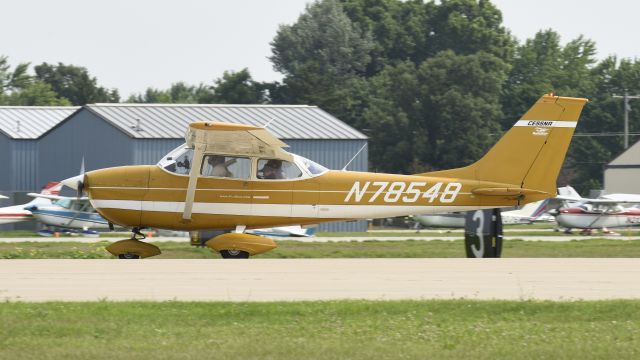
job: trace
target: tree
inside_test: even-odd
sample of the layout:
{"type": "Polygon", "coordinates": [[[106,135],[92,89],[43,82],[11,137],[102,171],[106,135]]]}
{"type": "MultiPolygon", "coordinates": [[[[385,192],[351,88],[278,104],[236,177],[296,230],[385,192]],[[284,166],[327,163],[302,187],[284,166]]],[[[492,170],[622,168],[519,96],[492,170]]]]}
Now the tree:
{"type": "Polygon", "coordinates": [[[222,77],[216,80],[214,86],[212,87],[213,93],[211,97],[211,102],[226,104],[260,104],[266,102],[266,87],[254,81],[253,80],[247,68],[237,72],[233,72],[225,71],[222,77]]]}
{"type": "Polygon", "coordinates": [[[110,90],[97,85],[97,79],[90,76],[86,68],[72,65],[67,65],[60,63],[53,65],[43,63],[34,67],[37,79],[50,85],[55,92],[70,100],[73,105],[83,105],[92,103],[119,102],[120,98],[117,90],[113,89],[110,90]]]}
{"type": "MultiPolygon", "coordinates": [[[[282,72],[285,76],[279,95],[291,102],[317,105],[337,116],[341,116],[357,111],[349,107],[359,102],[355,98],[362,87],[362,77],[370,60],[369,52],[373,45],[370,34],[363,31],[346,16],[339,1],[335,0],[323,0],[310,4],[294,25],[282,25],[271,44],[273,55],[271,59],[276,70],[282,72]]],[[[349,123],[353,123],[355,119],[340,117],[349,123]]]]}
{"type": "Polygon", "coordinates": [[[41,81],[34,81],[19,91],[15,91],[7,95],[0,99],[3,105],[20,106],[69,106],[72,104],[65,98],[60,97],[56,92],[52,90],[51,86],[41,81]]]}
{"type": "Polygon", "coordinates": [[[6,56],[0,56],[0,94],[15,90],[23,89],[31,83],[31,78],[28,74],[29,63],[24,63],[18,64],[12,71],[6,56]]]}
{"type": "Polygon", "coordinates": [[[408,61],[386,69],[371,80],[373,100],[365,114],[366,126],[372,130],[370,152],[373,166],[383,171],[406,172],[413,173],[466,165],[478,159],[495,140],[500,133],[499,121],[502,115],[499,99],[508,67],[501,59],[489,54],[457,55],[451,51],[445,51],[417,66],[408,61]]]}
{"type": "Polygon", "coordinates": [[[18,64],[12,71],[6,56],[0,56],[0,105],[23,106],[47,106],[70,105],[69,101],[58,94],[47,84],[41,81],[36,80],[28,74],[29,68],[29,63],[24,63],[18,64]]]}
{"type": "Polygon", "coordinates": [[[182,103],[186,104],[203,103],[213,103],[213,93],[211,87],[203,84],[196,86],[189,85],[184,82],[178,82],[171,85],[169,89],[163,90],[148,87],[144,94],[131,95],[127,100],[127,102],[136,103],[182,103]]]}

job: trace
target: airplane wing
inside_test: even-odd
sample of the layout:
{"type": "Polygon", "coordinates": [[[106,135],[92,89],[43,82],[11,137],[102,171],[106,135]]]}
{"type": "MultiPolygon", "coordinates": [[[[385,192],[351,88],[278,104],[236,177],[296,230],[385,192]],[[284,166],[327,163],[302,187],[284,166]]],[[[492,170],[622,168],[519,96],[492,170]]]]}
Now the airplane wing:
{"type": "Polygon", "coordinates": [[[632,198],[626,199],[617,198],[619,199],[600,198],[596,199],[578,197],[570,196],[566,196],[558,195],[555,199],[563,200],[568,201],[585,203],[596,204],[610,205],[623,204],[640,204],[640,198],[636,199],[632,198]]]}
{"type": "Polygon", "coordinates": [[[38,198],[42,198],[52,200],[61,200],[82,201],[89,201],[89,197],[82,197],[78,198],[74,197],[68,197],[56,195],[50,195],[38,193],[28,193],[27,195],[31,197],[38,198]]]}
{"type": "Polygon", "coordinates": [[[186,141],[189,146],[199,145],[203,147],[206,152],[234,154],[239,155],[273,157],[291,160],[291,155],[281,150],[289,146],[277,138],[264,128],[247,125],[216,122],[192,122],[185,137],[186,141]]]}

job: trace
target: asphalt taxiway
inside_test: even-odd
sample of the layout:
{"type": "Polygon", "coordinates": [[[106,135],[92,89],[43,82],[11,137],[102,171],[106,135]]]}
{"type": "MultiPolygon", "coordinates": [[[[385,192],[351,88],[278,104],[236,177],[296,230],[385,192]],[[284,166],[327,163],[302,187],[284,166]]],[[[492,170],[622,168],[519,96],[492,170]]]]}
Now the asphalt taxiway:
{"type": "Polygon", "coordinates": [[[597,299],[640,299],[640,259],[462,259],[261,259],[239,260],[170,260],[158,259],[136,260],[0,260],[0,300],[19,301],[59,301],[132,300],[156,301],[171,300],[200,301],[275,301],[353,299],[450,299],[454,298],[523,300],[532,299],[558,300],[597,299]]]}

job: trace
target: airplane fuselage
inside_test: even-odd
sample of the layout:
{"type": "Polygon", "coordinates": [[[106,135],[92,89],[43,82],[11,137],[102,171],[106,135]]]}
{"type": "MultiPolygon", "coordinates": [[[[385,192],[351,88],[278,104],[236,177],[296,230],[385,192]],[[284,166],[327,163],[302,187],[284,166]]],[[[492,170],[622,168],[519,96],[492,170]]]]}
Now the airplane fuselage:
{"type": "MultiPolygon", "coordinates": [[[[514,185],[483,182],[474,180],[342,171],[328,171],[316,177],[292,180],[230,179],[202,177],[198,178],[191,219],[185,221],[182,217],[189,180],[189,176],[172,173],[157,166],[128,166],[94,171],[87,173],[84,179],[84,185],[92,204],[103,217],[116,224],[128,227],[150,227],[180,230],[233,229],[237,226],[254,228],[316,223],[333,221],[461,211],[482,208],[508,207],[518,205],[518,197],[508,194],[491,196],[473,193],[474,189],[493,187],[509,188],[514,185]]],[[[527,202],[549,197],[542,195],[527,195],[527,202]]]]}
{"type": "Polygon", "coordinates": [[[623,211],[603,213],[604,212],[592,212],[577,208],[566,208],[560,210],[556,218],[558,225],[565,228],[590,229],[615,228],[635,226],[640,226],[640,210],[636,209],[628,209],[623,211]]]}

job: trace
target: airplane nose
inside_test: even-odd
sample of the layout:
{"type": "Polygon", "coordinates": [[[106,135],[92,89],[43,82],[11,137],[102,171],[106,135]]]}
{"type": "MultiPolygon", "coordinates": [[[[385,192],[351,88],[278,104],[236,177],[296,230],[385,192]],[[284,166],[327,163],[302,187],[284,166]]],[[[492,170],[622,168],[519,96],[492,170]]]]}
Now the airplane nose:
{"type": "Polygon", "coordinates": [[[77,190],[81,187],[84,180],[84,174],[81,174],[61,181],[62,184],[66,186],[75,190],[77,190]]]}

